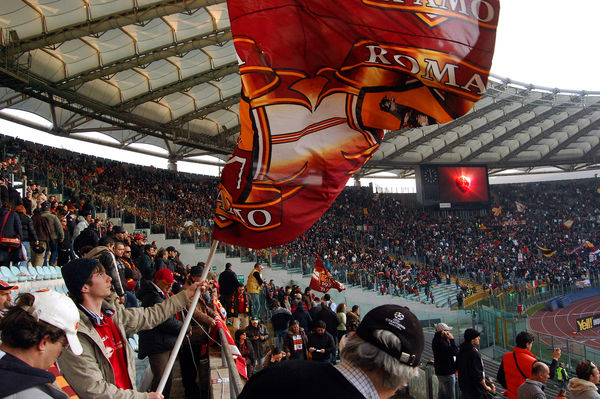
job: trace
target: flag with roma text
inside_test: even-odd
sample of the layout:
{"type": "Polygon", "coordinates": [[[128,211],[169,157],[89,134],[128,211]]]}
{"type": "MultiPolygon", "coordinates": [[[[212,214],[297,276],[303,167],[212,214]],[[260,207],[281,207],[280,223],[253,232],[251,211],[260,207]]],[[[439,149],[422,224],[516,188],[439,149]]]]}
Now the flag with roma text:
{"type": "Polygon", "coordinates": [[[359,0],[332,1],[316,0],[228,0],[228,9],[242,83],[242,96],[239,108],[241,128],[237,146],[223,170],[218,190],[213,239],[256,249],[283,244],[293,240],[312,226],[329,207],[350,179],[377,151],[387,131],[449,122],[467,113],[485,92],[493,55],[500,0],[421,1],[359,0]]]}
{"type": "Polygon", "coordinates": [[[309,287],[314,290],[325,293],[332,289],[332,288],[336,289],[340,292],[346,289],[345,285],[340,283],[336,281],[330,273],[325,267],[323,263],[319,257],[317,257],[309,287]]]}

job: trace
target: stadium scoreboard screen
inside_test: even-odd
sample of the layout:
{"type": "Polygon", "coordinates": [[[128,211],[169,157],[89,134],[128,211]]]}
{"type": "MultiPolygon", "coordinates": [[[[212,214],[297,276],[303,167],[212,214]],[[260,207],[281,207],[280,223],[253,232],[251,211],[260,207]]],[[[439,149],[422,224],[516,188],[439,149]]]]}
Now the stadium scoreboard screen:
{"type": "Polygon", "coordinates": [[[486,166],[431,165],[419,165],[416,171],[417,197],[420,203],[427,207],[438,207],[442,209],[484,209],[489,208],[489,191],[488,172],[486,166]]]}

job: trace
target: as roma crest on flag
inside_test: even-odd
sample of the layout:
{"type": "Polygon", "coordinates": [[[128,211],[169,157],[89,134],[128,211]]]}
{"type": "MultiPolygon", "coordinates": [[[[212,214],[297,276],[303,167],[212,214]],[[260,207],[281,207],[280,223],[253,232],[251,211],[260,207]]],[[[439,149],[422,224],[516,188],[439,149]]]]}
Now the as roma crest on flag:
{"type": "Polygon", "coordinates": [[[323,263],[319,257],[317,257],[311,280],[309,287],[314,290],[325,293],[332,289],[332,288],[336,289],[340,292],[346,289],[345,285],[342,284],[336,281],[330,273],[325,267],[323,263]]]}
{"type": "Polygon", "coordinates": [[[222,173],[218,194],[213,239],[256,249],[287,243],[306,231],[329,207],[348,181],[377,151],[386,131],[448,122],[467,113],[485,92],[492,59],[499,12],[499,0],[352,0],[336,1],[314,0],[228,0],[229,17],[242,80],[242,98],[240,106],[241,131],[238,144],[222,173]]]}

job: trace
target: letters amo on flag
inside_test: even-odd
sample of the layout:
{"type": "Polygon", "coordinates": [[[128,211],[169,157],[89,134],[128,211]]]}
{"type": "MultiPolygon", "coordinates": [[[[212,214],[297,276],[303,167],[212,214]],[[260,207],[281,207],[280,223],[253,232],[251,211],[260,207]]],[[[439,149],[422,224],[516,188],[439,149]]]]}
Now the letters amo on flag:
{"type": "Polygon", "coordinates": [[[340,292],[346,289],[344,285],[336,281],[330,273],[325,267],[323,263],[318,256],[315,265],[311,279],[309,287],[314,290],[325,293],[329,291],[331,288],[335,288],[340,292]]]}
{"type": "Polygon", "coordinates": [[[305,0],[272,0],[256,1],[228,0],[228,9],[242,82],[242,96],[239,108],[241,128],[238,144],[223,170],[218,190],[213,239],[256,249],[287,243],[306,231],[330,206],[350,178],[375,154],[384,136],[384,131],[448,122],[465,114],[484,93],[491,64],[499,12],[499,0],[446,2],[438,6],[436,2],[369,0],[323,1],[305,0]]]}

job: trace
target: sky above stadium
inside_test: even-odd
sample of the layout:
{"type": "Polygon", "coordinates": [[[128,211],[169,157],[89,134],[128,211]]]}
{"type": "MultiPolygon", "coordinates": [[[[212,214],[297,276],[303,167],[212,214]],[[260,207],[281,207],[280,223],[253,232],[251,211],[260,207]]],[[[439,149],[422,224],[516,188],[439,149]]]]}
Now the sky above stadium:
{"type": "MultiPolygon", "coordinates": [[[[599,36],[597,19],[600,14],[600,0],[580,0],[576,2],[567,2],[563,0],[501,0],[501,9],[496,41],[496,46],[492,69],[492,74],[518,82],[539,86],[571,90],[600,91],[600,74],[595,71],[600,64],[600,53],[597,42],[599,36]]],[[[162,168],[167,168],[167,161],[161,158],[114,149],[107,151],[105,147],[51,135],[10,123],[0,119],[0,133],[93,155],[100,155],[114,159],[162,168]]],[[[219,175],[218,167],[179,162],[177,168],[181,171],[213,175],[219,175]]],[[[374,184],[388,186],[390,181],[377,179],[374,184]]],[[[409,180],[408,185],[414,187],[414,180],[409,180]]],[[[39,118],[33,118],[39,123],[39,118]]]]}
{"type": "Polygon", "coordinates": [[[596,0],[584,0],[569,2],[561,0],[501,0],[501,10],[492,69],[493,74],[512,79],[516,81],[554,88],[593,91],[600,91],[600,74],[595,72],[600,62],[600,54],[598,50],[600,1],[596,0]]]}

